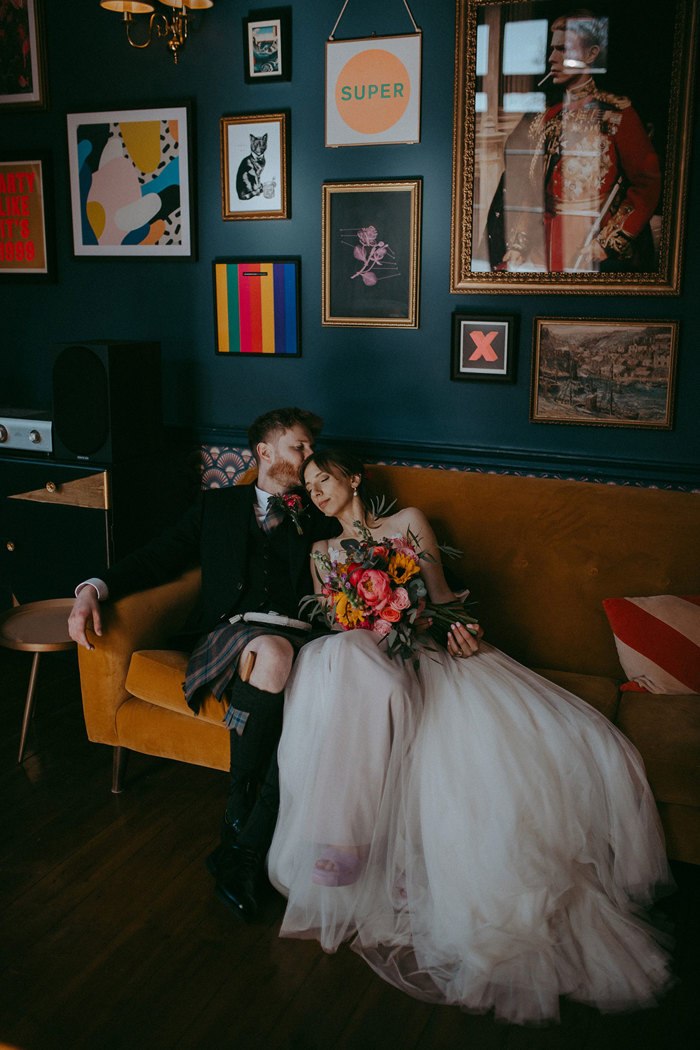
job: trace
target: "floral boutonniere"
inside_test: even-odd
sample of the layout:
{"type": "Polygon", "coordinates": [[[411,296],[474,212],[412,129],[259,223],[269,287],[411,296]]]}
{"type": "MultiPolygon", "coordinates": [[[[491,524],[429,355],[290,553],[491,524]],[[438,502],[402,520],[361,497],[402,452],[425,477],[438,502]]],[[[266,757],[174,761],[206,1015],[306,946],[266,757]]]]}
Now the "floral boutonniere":
{"type": "Polygon", "coordinates": [[[305,512],[304,505],[302,499],[298,494],[289,493],[271,495],[268,501],[268,510],[273,507],[280,512],[283,517],[289,517],[294,524],[298,534],[302,536],[303,528],[300,518],[305,512]]]}

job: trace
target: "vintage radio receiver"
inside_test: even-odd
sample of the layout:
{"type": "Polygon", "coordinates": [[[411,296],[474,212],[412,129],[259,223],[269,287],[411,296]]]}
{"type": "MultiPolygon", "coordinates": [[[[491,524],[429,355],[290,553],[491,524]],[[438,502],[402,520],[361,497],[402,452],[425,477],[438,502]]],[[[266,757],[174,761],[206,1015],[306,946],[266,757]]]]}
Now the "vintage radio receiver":
{"type": "Polygon", "coordinates": [[[53,449],[52,432],[52,423],[48,413],[27,409],[20,409],[8,406],[0,405],[0,453],[4,450],[51,453],[53,449]]]}

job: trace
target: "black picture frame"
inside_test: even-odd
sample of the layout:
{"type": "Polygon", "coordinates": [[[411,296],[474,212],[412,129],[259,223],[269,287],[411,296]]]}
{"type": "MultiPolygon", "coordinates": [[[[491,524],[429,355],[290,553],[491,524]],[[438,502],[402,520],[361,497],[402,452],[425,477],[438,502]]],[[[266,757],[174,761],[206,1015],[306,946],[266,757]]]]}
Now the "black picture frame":
{"type": "Polygon", "coordinates": [[[273,82],[290,81],[292,77],[292,49],[291,44],[292,22],[292,7],[277,7],[252,10],[242,20],[243,66],[244,80],[246,84],[259,84],[273,82]],[[266,43],[262,38],[267,32],[270,36],[270,42],[266,43]],[[276,38],[277,48],[273,50],[272,38],[276,38]],[[259,50],[255,47],[259,42],[265,45],[259,50]]]}
{"type": "Polygon", "coordinates": [[[213,259],[212,270],[214,301],[214,342],[216,356],[241,359],[287,359],[301,357],[301,259],[297,256],[239,256],[213,259]]]}
{"type": "Polygon", "coordinates": [[[452,318],[451,380],[460,381],[482,381],[512,383],[516,381],[517,342],[519,316],[514,314],[496,315],[486,311],[479,313],[454,312],[452,318]]]}

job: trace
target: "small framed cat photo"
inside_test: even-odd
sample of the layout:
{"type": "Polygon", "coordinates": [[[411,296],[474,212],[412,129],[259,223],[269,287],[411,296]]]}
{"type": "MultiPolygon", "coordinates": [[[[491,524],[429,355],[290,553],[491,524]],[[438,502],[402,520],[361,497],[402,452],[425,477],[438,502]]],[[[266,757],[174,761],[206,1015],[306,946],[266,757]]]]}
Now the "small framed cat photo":
{"type": "Polygon", "coordinates": [[[285,112],[227,116],[220,119],[222,203],[222,219],[227,220],[260,219],[287,219],[291,217],[289,168],[289,112],[285,112]]]}

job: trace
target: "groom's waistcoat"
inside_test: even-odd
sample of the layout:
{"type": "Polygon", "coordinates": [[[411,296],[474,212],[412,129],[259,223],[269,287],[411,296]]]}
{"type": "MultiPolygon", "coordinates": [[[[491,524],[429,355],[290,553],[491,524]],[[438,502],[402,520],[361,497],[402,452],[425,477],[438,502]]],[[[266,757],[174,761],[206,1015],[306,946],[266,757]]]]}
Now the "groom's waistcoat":
{"type": "Polygon", "coordinates": [[[291,577],[289,553],[290,523],[285,521],[269,533],[264,532],[251,515],[248,536],[247,563],[241,596],[236,601],[236,609],[247,611],[274,611],[298,618],[298,604],[302,595],[297,594],[297,588],[291,577]]]}

